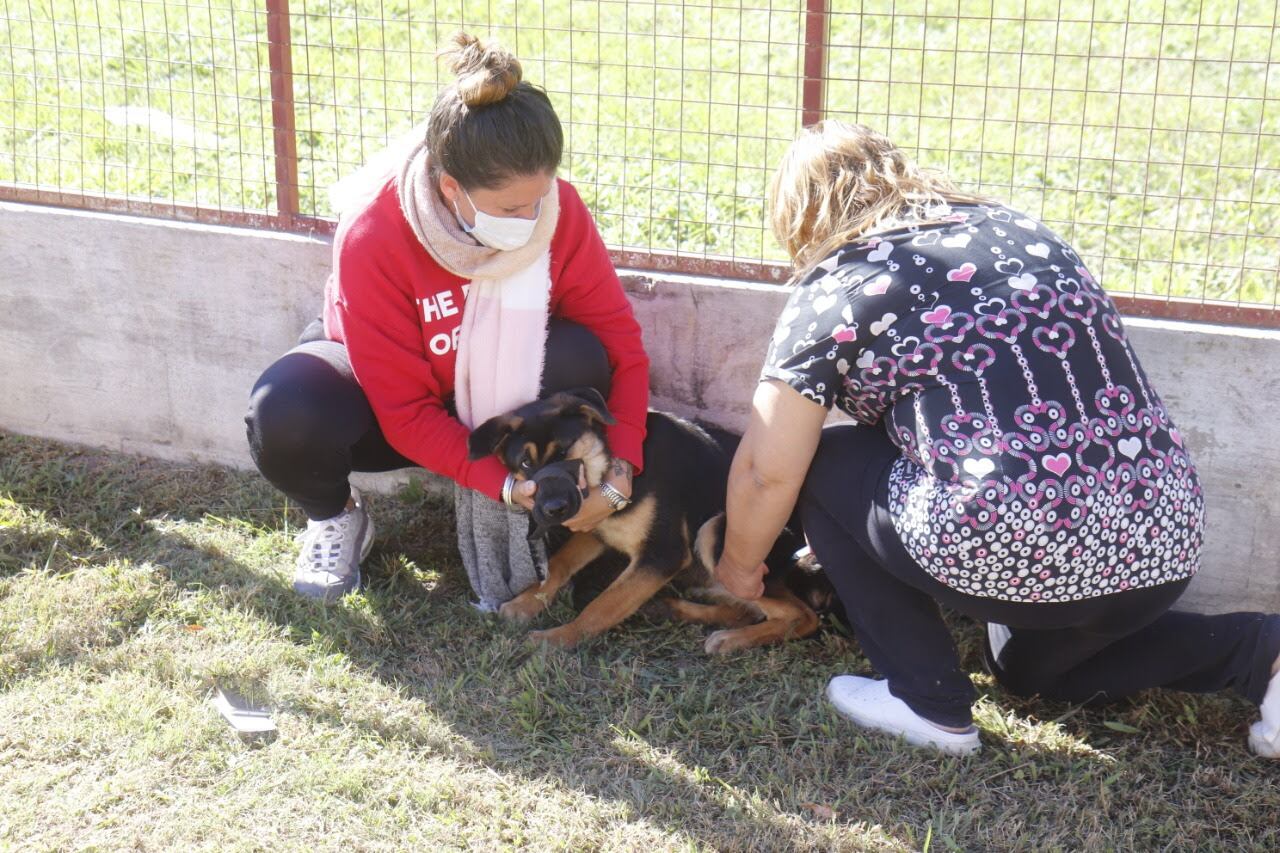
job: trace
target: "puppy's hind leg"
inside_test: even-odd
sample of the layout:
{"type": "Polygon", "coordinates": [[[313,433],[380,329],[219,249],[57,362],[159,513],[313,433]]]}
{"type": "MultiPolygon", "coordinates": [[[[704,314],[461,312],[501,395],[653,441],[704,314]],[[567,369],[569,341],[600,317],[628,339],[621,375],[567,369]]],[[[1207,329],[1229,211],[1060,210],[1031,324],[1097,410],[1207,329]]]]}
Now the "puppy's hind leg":
{"type": "Polygon", "coordinates": [[[729,603],[706,604],[675,598],[663,598],[661,601],[671,619],[683,622],[721,627],[737,627],[749,625],[758,620],[758,616],[752,613],[749,608],[729,603]]]}
{"type": "Polygon", "coordinates": [[[596,536],[586,533],[576,533],[549,559],[547,578],[541,584],[531,587],[500,607],[499,614],[505,619],[518,622],[526,622],[546,609],[559,591],[575,574],[603,553],[605,546],[596,536]]]}
{"type": "Polygon", "coordinates": [[[716,631],[707,638],[704,648],[708,654],[724,654],[734,651],[810,635],[818,628],[819,619],[812,609],[788,590],[784,588],[752,602],[765,614],[765,621],[750,626],[716,631]]]}

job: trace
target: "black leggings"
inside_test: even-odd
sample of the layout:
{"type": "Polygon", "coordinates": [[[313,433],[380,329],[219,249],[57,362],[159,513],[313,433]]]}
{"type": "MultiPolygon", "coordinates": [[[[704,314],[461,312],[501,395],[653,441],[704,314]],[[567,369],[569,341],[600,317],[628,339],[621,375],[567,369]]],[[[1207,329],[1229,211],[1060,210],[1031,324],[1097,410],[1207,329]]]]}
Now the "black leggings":
{"type": "MultiPolygon", "coordinates": [[[[245,421],[251,456],[263,476],[316,520],[330,518],[341,512],[350,496],[349,475],[353,472],[384,472],[418,465],[387,443],[363,391],[355,380],[345,345],[325,339],[318,320],[307,327],[296,346],[266,369],[253,388],[245,421]]],[[[574,387],[593,386],[607,398],[611,375],[605,348],[591,332],[569,321],[554,319],[549,323],[541,396],[574,387]]]]}
{"type": "Polygon", "coordinates": [[[888,472],[900,452],[882,429],[845,424],[826,428],[800,498],[801,521],[810,545],[832,581],[868,660],[889,682],[889,690],[925,718],[947,726],[968,726],[975,693],[968,675],[960,669],[956,648],[939,612],[939,603],[980,621],[1009,625],[1012,634],[997,660],[988,659],[999,682],[1011,692],[1073,702],[1116,699],[1147,688],[1162,687],[1207,693],[1231,687],[1257,705],[1267,689],[1271,667],[1280,651],[1280,616],[1257,613],[1237,613],[1209,616],[1168,610],[1187,586],[1186,580],[1074,602],[1046,603],[1008,602],[961,593],[932,578],[909,556],[896,533],[888,509],[888,472]]]}

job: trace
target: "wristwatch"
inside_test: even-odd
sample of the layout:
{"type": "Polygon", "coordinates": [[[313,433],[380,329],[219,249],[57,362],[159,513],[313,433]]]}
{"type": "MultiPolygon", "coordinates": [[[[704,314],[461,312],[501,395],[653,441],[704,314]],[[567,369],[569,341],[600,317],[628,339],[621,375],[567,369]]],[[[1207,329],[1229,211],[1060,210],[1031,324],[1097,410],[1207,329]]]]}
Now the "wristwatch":
{"type": "Polygon", "coordinates": [[[611,506],[616,513],[626,508],[631,504],[631,500],[618,490],[608,483],[602,483],[600,487],[600,493],[611,506]]]}

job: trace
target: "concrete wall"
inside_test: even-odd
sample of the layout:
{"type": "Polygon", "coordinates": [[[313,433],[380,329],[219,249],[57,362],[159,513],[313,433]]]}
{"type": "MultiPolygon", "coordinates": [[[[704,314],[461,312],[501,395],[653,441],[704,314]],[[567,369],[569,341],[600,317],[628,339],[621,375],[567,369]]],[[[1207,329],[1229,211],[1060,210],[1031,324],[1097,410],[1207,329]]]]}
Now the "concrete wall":
{"type": "Polygon", "coordinates": [[[329,257],[326,243],[306,238],[11,204],[0,204],[0,429],[169,458],[196,459],[248,466],[242,419],[249,388],[273,354],[286,350],[316,308],[329,257]]]}
{"type": "MultiPolygon", "coordinates": [[[[249,389],[263,367],[289,347],[306,320],[316,315],[330,260],[327,240],[0,203],[0,429],[167,458],[204,460],[242,467],[249,465],[241,420],[249,389]]],[[[1208,493],[1209,519],[1205,565],[1184,600],[1187,607],[1208,611],[1280,608],[1280,452],[1271,432],[1280,421],[1280,333],[1133,319],[1127,322],[1145,367],[1186,437],[1208,493]]],[[[737,428],[742,428],[768,336],[785,294],[770,286],[663,275],[626,274],[623,278],[644,329],[652,358],[653,406],[737,428]]]]}

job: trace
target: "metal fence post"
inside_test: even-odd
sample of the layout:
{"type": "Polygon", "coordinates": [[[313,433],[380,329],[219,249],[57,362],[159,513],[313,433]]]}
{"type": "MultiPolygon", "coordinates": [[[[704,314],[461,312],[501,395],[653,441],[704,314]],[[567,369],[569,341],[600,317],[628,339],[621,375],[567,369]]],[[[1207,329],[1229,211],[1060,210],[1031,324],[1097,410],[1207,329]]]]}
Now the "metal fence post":
{"type": "Polygon", "coordinates": [[[290,18],[288,0],[266,0],[268,44],[277,202],[277,213],[282,219],[291,219],[300,213],[291,50],[290,18]]]}
{"type": "Polygon", "coordinates": [[[805,42],[802,90],[802,125],[807,128],[821,120],[824,107],[825,67],[825,49],[827,38],[827,0],[807,0],[807,9],[805,23],[805,42]]]}

